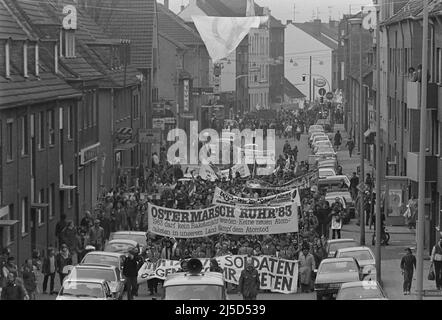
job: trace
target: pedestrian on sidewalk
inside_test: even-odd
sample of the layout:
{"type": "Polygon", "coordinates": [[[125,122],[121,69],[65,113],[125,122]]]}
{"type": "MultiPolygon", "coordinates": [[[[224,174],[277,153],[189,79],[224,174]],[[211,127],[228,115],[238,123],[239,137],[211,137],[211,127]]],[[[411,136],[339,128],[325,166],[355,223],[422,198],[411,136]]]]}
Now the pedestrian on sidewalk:
{"type": "Polygon", "coordinates": [[[356,172],[353,172],[352,176],[350,179],[350,191],[353,201],[355,201],[358,192],[357,187],[359,184],[359,178],[356,174],[356,172]]]}
{"type": "Polygon", "coordinates": [[[336,146],[336,150],[339,150],[339,148],[342,143],[342,136],[339,130],[338,130],[334,137],[334,145],[336,146]]]}
{"type": "Polygon", "coordinates": [[[126,280],[126,285],[128,300],[133,300],[133,298],[134,294],[137,289],[137,284],[138,266],[138,262],[135,257],[136,253],[136,249],[132,250],[128,253],[128,257],[125,259],[123,267],[123,275],[125,276],[126,280]]]}
{"type": "Polygon", "coordinates": [[[351,137],[347,140],[346,147],[348,148],[349,154],[350,159],[352,156],[353,151],[355,146],[355,144],[351,137]]]}
{"type": "Polygon", "coordinates": [[[337,239],[341,239],[342,220],[341,213],[335,209],[333,209],[331,213],[331,223],[332,235],[332,239],[335,239],[337,235],[337,239]]]}
{"type": "Polygon", "coordinates": [[[403,291],[404,295],[409,295],[410,293],[413,277],[413,272],[415,267],[416,269],[416,259],[412,252],[411,248],[406,248],[405,251],[407,252],[406,254],[401,260],[400,266],[403,277],[404,275],[403,291]]]}
{"type": "Polygon", "coordinates": [[[436,286],[438,290],[442,290],[442,237],[439,241],[439,243],[434,246],[432,250],[431,259],[431,263],[433,264],[435,275],[436,286]]]}
{"type": "Polygon", "coordinates": [[[62,248],[60,252],[57,254],[56,259],[56,266],[57,272],[59,275],[60,282],[60,286],[64,285],[63,284],[63,281],[67,273],[66,274],[62,271],[65,271],[63,270],[65,266],[72,265],[72,257],[66,244],[62,244],[61,248],[62,248]]]}
{"type": "Polygon", "coordinates": [[[30,259],[26,259],[25,263],[22,268],[22,272],[23,284],[28,294],[29,298],[29,300],[34,300],[36,299],[37,289],[37,283],[36,276],[32,259],[28,258],[30,259]]]}
{"type": "Polygon", "coordinates": [[[53,294],[55,293],[54,288],[54,282],[55,278],[56,266],[55,252],[53,248],[49,248],[48,251],[48,255],[43,261],[42,268],[42,272],[44,276],[43,283],[43,294],[46,294],[47,284],[49,278],[50,280],[50,289],[49,294],[53,294]]]}
{"type": "Polygon", "coordinates": [[[302,252],[299,256],[299,272],[300,276],[301,292],[308,293],[312,291],[313,280],[312,277],[313,271],[315,268],[315,260],[314,256],[310,252],[310,247],[308,243],[304,243],[302,248],[302,252]]]}

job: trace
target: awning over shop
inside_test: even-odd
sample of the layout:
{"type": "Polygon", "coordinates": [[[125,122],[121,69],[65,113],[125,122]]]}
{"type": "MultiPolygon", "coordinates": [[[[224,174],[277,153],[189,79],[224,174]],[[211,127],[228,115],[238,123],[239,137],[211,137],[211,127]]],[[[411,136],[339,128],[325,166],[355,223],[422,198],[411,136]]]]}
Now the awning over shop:
{"type": "Polygon", "coordinates": [[[0,220],[0,227],[9,227],[14,225],[18,223],[20,221],[18,220],[0,220]]]}
{"type": "Polygon", "coordinates": [[[129,150],[135,147],[136,144],[134,143],[129,143],[125,144],[122,144],[118,145],[115,147],[115,151],[122,151],[129,150]]]}

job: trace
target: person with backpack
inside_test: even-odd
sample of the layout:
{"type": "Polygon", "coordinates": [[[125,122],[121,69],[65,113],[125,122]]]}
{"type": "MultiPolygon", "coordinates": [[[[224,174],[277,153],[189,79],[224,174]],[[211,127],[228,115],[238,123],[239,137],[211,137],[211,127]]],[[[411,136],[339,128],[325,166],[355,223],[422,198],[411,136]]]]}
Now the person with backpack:
{"type": "Polygon", "coordinates": [[[437,244],[433,247],[431,255],[431,260],[432,266],[434,269],[436,286],[438,290],[442,290],[442,237],[437,244]]]}

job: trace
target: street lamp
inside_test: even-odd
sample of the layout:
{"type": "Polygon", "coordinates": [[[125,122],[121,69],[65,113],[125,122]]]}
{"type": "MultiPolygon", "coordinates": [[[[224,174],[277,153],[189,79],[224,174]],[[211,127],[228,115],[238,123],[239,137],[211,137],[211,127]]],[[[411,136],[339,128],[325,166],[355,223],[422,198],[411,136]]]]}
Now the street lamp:
{"type": "MultiPolygon", "coordinates": [[[[363,100],[362,92],[363,94],[362,71],[362,17],[353,17],[348,20],[351,25],[359,25],[359,138],[360,160],[360,178],[363,183],[365,174],[364,171],[364,141],[363,118],[363,100]]],[[[361,246],[365,245],[365,219],[363,199],[364,199],[364,191],[361,187],[360,192],[360,199],[359,203],[360,217],[360,244],[361,246]]],[[[362,16],[362,9],[361,11],[361,16],[362,16]]]]}

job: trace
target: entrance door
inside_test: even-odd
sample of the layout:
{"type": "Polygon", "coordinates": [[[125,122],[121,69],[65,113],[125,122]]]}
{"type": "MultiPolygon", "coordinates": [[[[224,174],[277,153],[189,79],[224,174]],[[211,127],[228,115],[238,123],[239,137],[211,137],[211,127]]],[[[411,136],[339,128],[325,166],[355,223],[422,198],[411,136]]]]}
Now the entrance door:
{"type": "Polygon", "coordinates": [[[31,231],[31,250],[35,250],[36,248],[36,242],[37,224],[37,211],[35,208],[31,208],[31,210],[30,215],[31,213],[30,221],[31,227],[30,225],[31,231]]]}

